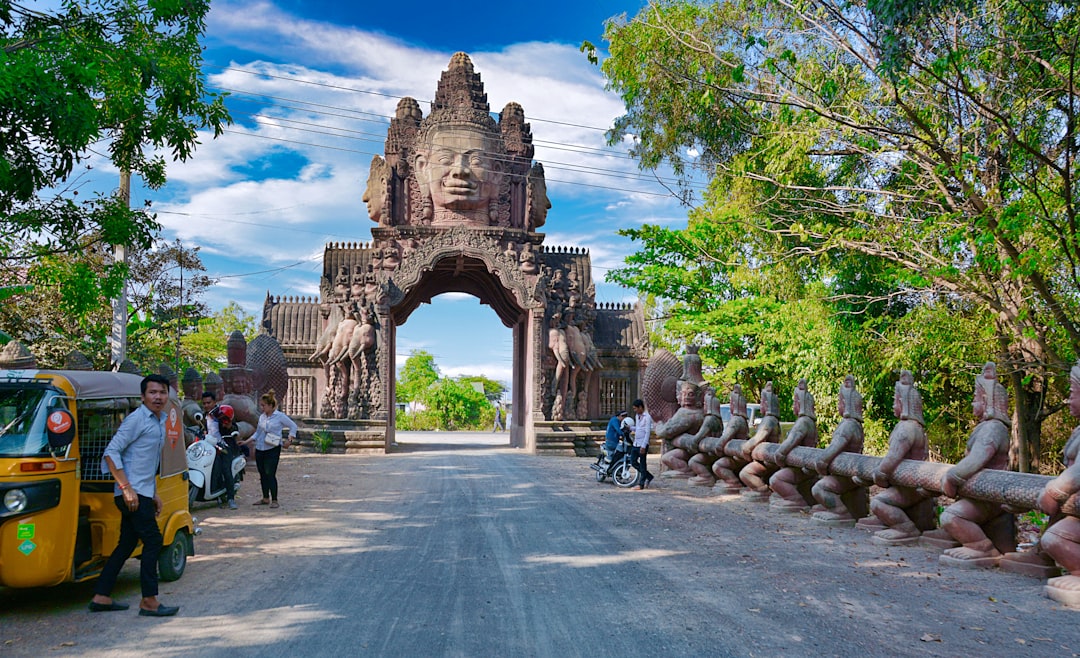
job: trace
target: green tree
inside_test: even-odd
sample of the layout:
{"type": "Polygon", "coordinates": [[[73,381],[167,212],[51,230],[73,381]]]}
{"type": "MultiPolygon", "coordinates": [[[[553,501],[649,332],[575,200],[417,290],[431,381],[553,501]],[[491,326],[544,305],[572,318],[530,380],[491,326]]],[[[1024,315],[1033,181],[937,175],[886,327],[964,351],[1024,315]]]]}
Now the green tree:
{"type": "MultiPolygon", "coordinates": [[[[697,260],[735,261],[758,273],[774,268],[828,284],[834,310],[870,309],[869,318],[889,322],[889,305],[957,307],[993,325],[994,337],[987,353],[964,365],[970,372],[995,351],[1002,371],[1010,373],[1015,405],[1013,432],[1020,470],[1036,468],[1041,450],[1041,422],[1059,407],[1067,366],[1080,352],[1080,234],[1077,227],[1077,94],[1070,72],[1080,50],[1079,10],[1075,5],[1027,0],[904,3],[830,0],[703,3],[671,0],[652,3],[633,19],[608,22],[609,56],[601,65],[611,87],[622,95],[627,111],[609,135],[612,143],[633,137],[633,153],[645,168],[667,163],[689,183],[695,169],[711,177],[703,206],[687,231],[652,235],[656,252],[694,253],[697,260]],[[843,291],[837,279],[859,271],[867,263],[875,285],[843,291]]],[[[692,286],[690,270],[670,284],[692,286]]],[[[785,277],[768,275],[775,285],[785,277]]]]}
{"type": "Polygon", "coordinates": [[[242,331],[248,343],[258,335],[258,327],[255,317],[246,313],[238,303],[232,301],[208,318],[200,319],[196,330],[181,335],[182,357],[184,368],[193,367],[200,373],[218,370],[226,365],[226,353],[228,337],[236,330],[242,331]]]}
{"type": "Polygon", "coordinates": [[[413,350],[397,373],[396,388],[398,401],[409,403],[423,400],[424,392],[439,379],[439,372],[434,360],[434,356],[423,350],[413,350]]]}
{"type": "Polygon", "coordinates": [[[464,383],[471,385],[475,383],[481,384],[485,396],[489,401],[494,402],[502,398],[508,387],[501,382],[490,379],[482,375],[465,375],[458,378],[464,383]]]}
{"type": "MultiPolygon", "coordinates": [[[[165,150],[175,159],[188,160],[198,143],[198,130],[210,129],[216,137],[230,121],[222,98],[207,92],[202,71],[202,36],[209,4],[206,0],[68,0],[47,11],[9,0],[0,0],[0,125],[5,127],[0,133],[0,216],[6,217],[0,232],[0,265],[34,281],[51,282],[62,278],[75,260],[44,258],[117,244],[147,248],[160,226],[146,208],[131,210],[120,194],[79,201],[72,177],[93,147],[107,150],[109,161],[123,172],[139,176],[153,190],[165,184],[165,150]]],[[[76,277],[67,281],[61,292],[70,313],[94,312],[76,303],[115,297],[123,273],[121,265],[105,262],[106,277],[76,277]]]]}
{"type": "Polygon", "coordinates": [[[458,379],[446,379],[439,380],[427,388],[423,394],[422,401],[429,413],[433,414],[438,422],[439,427],[450,431],[477,428],[483,419],[484,411],[490,409],[491,405],[486,396],[474,388],[471,384],[458,379]]]}
{"type": "Polygon", "coordinates": [[[0,270],[0,284],[20,288],[21,292],[9,301],[0,305],[0,330],[27,345],[36,358],[39,368],[61,368],[72,351],[81,352],[98,368],[107,368],[109,363],[108,336],[112,320],[110,300],[100,292],[102,287],[119,289],[122,282],[122,272],[109,269],[110,255],[103,244],[90,244],[79,254],[58,254],[43,257],[21,270],[0,270]],[[71,298],[77,293],[81,313],[72,309],[71,298]],[[98,287],[90,282],[109,279],[98,287]],[[37,281],[33,286],[20,285],[29,280],[37,281]]]}

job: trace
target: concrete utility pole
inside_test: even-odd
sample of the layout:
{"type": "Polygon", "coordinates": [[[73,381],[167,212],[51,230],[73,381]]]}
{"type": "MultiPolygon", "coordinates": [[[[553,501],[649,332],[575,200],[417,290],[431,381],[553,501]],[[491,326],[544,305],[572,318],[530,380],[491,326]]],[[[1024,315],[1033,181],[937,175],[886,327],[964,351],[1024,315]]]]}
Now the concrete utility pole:
{"type": "MultiPolygon", "coordinates": [[[[126,359],[127,338],[126,327],[128,320],[127,300],[126,291],[127,280],[126,276],[118,296],[113,303],[113,314],[110,338],[112,371],[118,371],[121,364],[126,359]]],[[[130,172],[125,170],[121,172],[119,192],[126,208],[130,208],[130,172]]],[[[127,263],[126,245],[113,245],[114,263],[127,263]]]]}

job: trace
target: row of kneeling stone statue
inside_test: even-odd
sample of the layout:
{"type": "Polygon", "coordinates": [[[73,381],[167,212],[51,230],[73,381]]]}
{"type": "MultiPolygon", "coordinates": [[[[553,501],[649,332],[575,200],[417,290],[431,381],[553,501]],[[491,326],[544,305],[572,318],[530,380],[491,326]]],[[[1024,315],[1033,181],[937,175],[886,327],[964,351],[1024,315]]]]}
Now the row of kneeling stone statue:
{"type": "MultiPolygon", "coordinates": [[[[927,462],[928,450],[920,396],[910,371],[903,371],[894,391],[894,412],[898,420],[891,433],[885,457],[863,455],[863,404],[852,375],[845,378],[838,393],[840,421],[827,447],[820,450],[813,396],[802,379],[794,392],[792,406],[797,419],[785,436],[781,436],[778,399],[769,382],[760,395],[761,419],[751,437],[746,398],[737,384],[730,394],[730,418],[725,423],[721,417],[722,404],[700,374],[700,359],[692,348],[682,363],[682,377],[662,384],[664,377],[646,373],[643,397],[655,405],[656,435],[663,440],[662,460],[668,477],[686,477],[694,484],[765,503],[776,512],[805,512],[821,524],[857,526],[873,532],[872,542],[888,545],[920,544],[943,549],[940,562],[954,566],[993,567],[1049,579],[1044,589],[1049,597],[1071,606],[1080,606],[1080,466],[1076,460],[1080,447],[1080,426],[1073,432],[1064,450],[1065,471],[1057,478],[1007,471],[1010,433],[1007,390],[999,383],[994,363],[987,363],[976,378],[973,409],[978,422],[968,440],[964,459],[954,465],[927,462]],[[1016,550],[1015,514],[1037,509],[1049,515],[1049,525],[1036,545],[1026,552],[1016,550]],[[938,528],[935,511],[939,494],[955,501],[942,511],[938,528]],[[870,485],[881,489],[870,499],[870,485]]],[[[1080,362],[1071,370],[1070,412],[1080,418],[1080,362]]],[[[652,359],[671,374],[673,354],[652,359]]]]}

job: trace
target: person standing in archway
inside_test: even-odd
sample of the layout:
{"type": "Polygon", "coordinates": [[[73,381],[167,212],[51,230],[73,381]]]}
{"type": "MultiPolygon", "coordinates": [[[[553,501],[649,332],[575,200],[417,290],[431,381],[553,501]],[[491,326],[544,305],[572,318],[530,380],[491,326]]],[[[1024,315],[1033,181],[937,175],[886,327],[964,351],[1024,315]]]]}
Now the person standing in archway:
{"type": "Polygon", "coordinates": [[[638,472],[637,489],[642,490],[648,487],[654,477],[647,469],[647,455],[653,423],[652,417],[646,410],[644,400],[638,399],[633,402],[633,408],[635,416],[634,431],[634,443],[633,466],[638,472]]]}

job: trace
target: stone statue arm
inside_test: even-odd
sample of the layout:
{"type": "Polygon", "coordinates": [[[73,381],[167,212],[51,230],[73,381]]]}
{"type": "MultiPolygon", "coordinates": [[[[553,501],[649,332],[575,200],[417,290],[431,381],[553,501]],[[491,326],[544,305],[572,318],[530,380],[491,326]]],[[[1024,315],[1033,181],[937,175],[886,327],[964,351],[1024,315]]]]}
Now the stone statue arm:
{"type": "Polygon", "coordinates": [[[698,445],[703,438],[711,436],[716,436],[718,432],[722,433],[723,429],[723,423],[721,417],[711,414],[707,414],[704,419],[700,428],[693,438],[694,445],[698,445]]]}
{"type": "Polygon", "coordinates": [[[769,433],[765,430],[764,421],[756,434],[745,442],[742,448],[742,452],[743,458],[749,461],[753,460],[752,454],[754,449],[766,441],[769,433]]]}
{"type": "Polygon", "coordinates": [[[773,461],[780,466],[786,466],[786,458],[795,447],[799,447],[802,443],[805,437],[805,431],[798,419],[785,438],[773,455],[773,461]]]}
{"type": "Polygon", "coordinates": [[[1052,516],[1058,513],[1065,502],[1080,490],[1080,465],[1075,464],[1065,470],[1061,475],[1047,483],[1042,492],[1039,499],[1039,508],[1045,513],[1052,516]]]}
{"type": "Polygon", "coordinates": [[[977,439],[974,443],[966,456],[957,464],[951,468],[943,475],[941,485],[943,494],[951,498],[956,498],[959,490],[970,478],[985,467],[997,454],[999,447],[996,443],[988,439],[977,439]]]}
{"type": "Polygon", "coordinates": [[[1062,459],[1063,463],[1066,467],[1070,467],[1076,462],[1078,454],[1080,451],[1080,426],[1074,430],[1064,446],[1062,453],[1062,459]]]}
{"type": "Polygon", "coordinates": [[[906,436],[896,436],[891,440],[887,454],[882,458],[873,473],[874,485],[884,488],[889,486],[891,476],[912,448],[913,442],[911,438],[906,436]]]}
{"type": "Polygon", "coordinates": [[[738,431],[738,424],[733,418],[723,429],[717,447],[714,452],[720,456],[724,456],[725,454],[724,450],[729,442],[734,439],[738,431]]]}
{"type": "Polygon", "coordinates": [[[839,455],[847,450],[851,443],[851,436],[846,432],[836,432],[831,442],[818,458],[815,464],[815,470],[821,475],[827,475],[829,467],[833,460],[839,455]]]}

